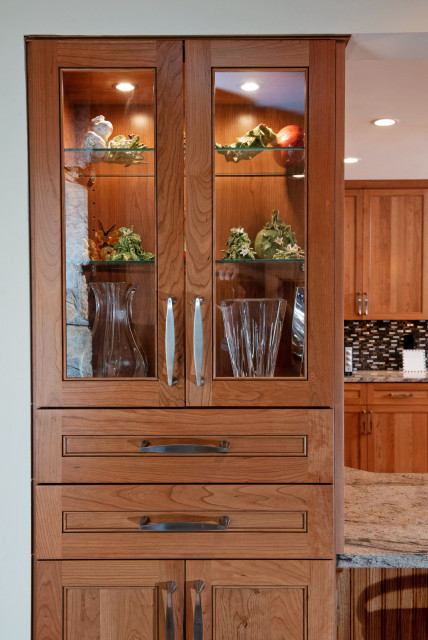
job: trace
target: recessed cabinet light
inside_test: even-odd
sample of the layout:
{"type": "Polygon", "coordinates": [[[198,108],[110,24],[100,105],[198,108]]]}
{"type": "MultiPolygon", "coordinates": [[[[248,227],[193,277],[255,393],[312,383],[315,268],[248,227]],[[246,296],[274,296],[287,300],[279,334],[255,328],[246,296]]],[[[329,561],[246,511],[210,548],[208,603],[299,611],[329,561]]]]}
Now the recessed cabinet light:
{"type": "Polygon", "coordinates": [[[137,85],[134,85],[128,82],[121,82],[114,84],[113,87],[118,90],[124,92],[129,92],[135,89],[137,85]]]}
{"type": "Polygon", "coordinates": [[[261,84],[254,81],[247,81],[243,83],[240,86],[243,91],[249,92],[253,92],[258,90],[261,86],[261,84]]]}
{"type": "Polygon", "coordinates": [[[293,174],[293,176],[292,177],[300,179],[300,178],[304,178],[306,176],[303,174],[293,174]]]}
{"type": "Polygon", "coordinates": [[[372,121],[372,124],[383,127],[395,125],[398,121],[397,119],[387,118],[379,118],[381,119],[376,119],[372,121]]]}
{"type": "Polygon", "coordinates": [[[357,163],[362,159],[355,157],[347,157],[344,159],[344,163],[349,164],[353,164],[357,163]]]}

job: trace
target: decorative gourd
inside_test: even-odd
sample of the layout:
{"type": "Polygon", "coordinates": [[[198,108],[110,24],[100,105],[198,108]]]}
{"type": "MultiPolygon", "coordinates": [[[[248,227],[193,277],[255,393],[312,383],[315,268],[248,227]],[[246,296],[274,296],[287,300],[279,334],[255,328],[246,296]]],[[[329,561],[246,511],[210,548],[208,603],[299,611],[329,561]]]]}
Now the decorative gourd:
{"type": "Polygon", "coordinates": [[[293,245],[296,243],[296,234],[291,230],[291,226],[286,224],[283,220],[279,218],[279,210],[273,210],[271,221],[266,223],[264,228],[257,234],[254,245],[257,256],[262,259],[273,259],[278,249],[283,248],[290,244],[293,245]]]}

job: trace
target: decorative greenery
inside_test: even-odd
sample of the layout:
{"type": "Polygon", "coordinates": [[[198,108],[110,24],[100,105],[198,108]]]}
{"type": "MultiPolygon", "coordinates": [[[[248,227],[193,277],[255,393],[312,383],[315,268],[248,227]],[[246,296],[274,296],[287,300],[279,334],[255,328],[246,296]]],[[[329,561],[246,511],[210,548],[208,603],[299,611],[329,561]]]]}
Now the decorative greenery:
{"type": "Polygon", "coordinates": [[[255,252],[253,247],[251,247],[251,241],[248,236],[243,227],[230,229],[231,233],[225,245],[230,248],[221,251],[225,253],[224,260],[255,260],[255,252]]]}
{"type": "Polygon", "coordinates": [[[142,250],[140,234],[134,233],[133,226],[131,228],[121,227],[120,231],[122,234],[118,241],[114,246],[114,252],[107,257],[107,260],[112,261],[152,261],[154,258],[154,254],[142,250]]]}
{"type": "Polygon", "coordinates": [[[255,241],[255,249],[259,257],[265,259],[273,259],[278,249],[283,249],[288,245],[296,245],[296,234],[291,230],[291,226],[286,224],[283,220],[279,218],[279,210],[274,209],[271,221],[266,223],[264,228],[257,234],[255,241]]]}
{"type": "Polygon", "coordinates": [[[144,163],[143,152],[148,146],[139,142],[140,137],[137,135],[129,134],[128,138],[124,135],[118,135],[108,142],[108,149],[114,150],[108,154],[106,161],[112,163],[116,163],[123,164],[127,167],[133,164],[140,164],[144,163]],[[123,152],[117,150],[122,148],[123,152]]]}
{"type": "Polygon", "coordinates": [[[275,254],[273,255],[273,259],[278,260],[297,260],[304,259],[305,253],[303,249],[296,244],[292,245],[293,244],[289,244],[283,249],[277,249],[275,254]]]}
{"type": "Polygon", "coordinates": [[[277,137],[274,131],[265,124],[259,124],[258,126],[244,134],[244,136],[240,137],[237,142],[230,145],[222,145],[216,142],[216,148],[219,153],[225,156],[227,162],[238,162],[242,159],[249,160],[260,153],[270,144],[275,147],[277,142],[277,137]]]}

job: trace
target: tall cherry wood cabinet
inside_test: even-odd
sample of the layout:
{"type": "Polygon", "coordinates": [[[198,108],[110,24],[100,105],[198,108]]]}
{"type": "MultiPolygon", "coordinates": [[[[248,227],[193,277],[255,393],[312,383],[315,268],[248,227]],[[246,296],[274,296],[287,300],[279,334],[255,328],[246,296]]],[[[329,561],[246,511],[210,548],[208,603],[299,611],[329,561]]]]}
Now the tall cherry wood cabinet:
{"type": "Polygon", "coordinates": [[[27,44],[32,279],[34,479],[34,640],[174,640],[288,639],[331,640],[334,636],[335,553],[341,549],[343,317],[342,251],[344,38],[56,38],[30,37],[27,44]],[[285,143],[277,133],[289,124],[296,135],[285,143]]]}

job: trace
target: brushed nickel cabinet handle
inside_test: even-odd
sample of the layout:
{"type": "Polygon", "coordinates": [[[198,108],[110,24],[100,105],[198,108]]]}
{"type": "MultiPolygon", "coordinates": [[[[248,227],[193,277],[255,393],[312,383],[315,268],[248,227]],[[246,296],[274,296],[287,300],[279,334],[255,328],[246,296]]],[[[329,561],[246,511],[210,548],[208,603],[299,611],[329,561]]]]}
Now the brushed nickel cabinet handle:
{"type": "Polygon", "coordinates": [[[140,444],[140,453],[152,453],[175,454],[185,455],[192,454],[228,453],[230,448],[230,442],[224,440],[220,442],[218,446],[212,445],[208,445],[187,443],[183,443],[160,445],[151,445],[149,440],[143,440],[140,444]]]}
{"type": "Polygon", "coordinates": [[[368,432],[366,431],[367,421],[366,410],[362,410],[361,413],[361,422],[362,434],[364,435],[368,432]]]}
{"type": "Polygon", "coordinates": [[[362,316],[362,298],[361,293],[358,293],[358,315],[362,316]]]}
{"type": "Polygon", "coordinates": [[[203,640],[203,619],[201,599],[201,593],[205,585],[203,581],[195,581],[194,586],[196,593],[195,605],[194,616],[194,621],[193,640],[203,640]]]}
{"type": "Polygon", "coordinates": [[[370,409],[368,413],[369,415],[369,429],[367,433],[369,434],[369,435],[373,433],[373,411],[371,410],[370,409]]]}
{"type": "Polygon", "coordinates": [[[368,294],[366,292],[363,294],[365,297],[365,315],[368,315],[368,294]]]}
{"type": "Polygon", "coordinates": [[[202,377],[203,353],[204,344],[203,333],[203,329],[201,309],[201,305],[203,302],[203,298],[197,296],[194,301],[195,306],[194,319],[193,344],[194,356],[194,360],[196,383],[197,386],[201,386],[206,382],[202,377]]]}
{"type": "Polygon", "coordinates": [[[395,392],[390,392],[389,395],[389,397],[394,398],[410,398],[414,397],[414,394],[411,392],[406,392],[398,393],[400,392],[393,393],[395,392]]]}
{"type": "Polygon", "coordinates": [[[167,606],[166,610],[165,631],[165,640],[175,640],[175,636],[174,615],[173,606],[172,595],[175,591],[177,587],[177,583],[170,581],[166,583],[167,589],[167,606]]]}
{"type": "Polygon", "coordinates": [[[189,521],[150,523],[150,517],[146,515],[141,517],[140,522],[139,529],[143,531],[177,532],[191,532],[214,531],[223,531],[227,530],[231,522],[229,516],[221,516],[218,524],[205,522],[189,521]]]}
{"type": "Polygon", "coordinates": [[[172,386],[176,384],[177,380],[173,378],[175,354],[175,331],[173,306],[176,302],[176,299],[172,297],[167,297],[167,304],[166,323],[165,332],[165,355],[166,359],[167,381],[168,386],[172,386]]]}

